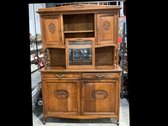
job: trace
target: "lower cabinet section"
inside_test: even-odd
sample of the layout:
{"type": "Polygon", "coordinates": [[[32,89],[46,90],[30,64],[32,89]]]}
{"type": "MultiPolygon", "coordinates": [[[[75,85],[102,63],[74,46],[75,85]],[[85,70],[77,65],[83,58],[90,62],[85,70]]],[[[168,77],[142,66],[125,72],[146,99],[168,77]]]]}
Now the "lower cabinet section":
{"type": "Polygon", "coordinates": [[[61,114],[61,115],[68,114],[75,115],[79,115],[80,107],[80,88],[79,81],[69,80],[48,80],[50,79],[43,81],[43,85],[42,90],[43,92],[42,96],[43,94],[44,107],[43,112],[44,110],[44,115],[48,116],[55,116],[61,114]]]}
{"type": "Polygon", "coordinates": [[[116,117],[118,113],[119,99],[119,85],[118,81],[114,80],[103,80],[95,81],[97,80],[91,81],[91,80],[89,81],[83,81],[84,86],[83,87],[82,93],[83,109],[83,114],[86,115],[106,115],[104,114],[116,115],[116,117]]]}
{"type": "Polygon", "coordinates": [[[120,86],[120,80],[119,76],[117,76],[113,78],[107,78],[109,79],[104,78],[100,79],[101,78],[95,79],[97,78],[83,78],[79,76],[79,78],[62,78],[60,79],[56,78],[52,78],[45,76],[45,78],[42,78],[42,88],[43,106],[43,110],[44,120],[48,117],[70,118],[81,119],[86,119],[107,118],[115,118],[118,122],[119,118],[119,114],[120,86]]]}

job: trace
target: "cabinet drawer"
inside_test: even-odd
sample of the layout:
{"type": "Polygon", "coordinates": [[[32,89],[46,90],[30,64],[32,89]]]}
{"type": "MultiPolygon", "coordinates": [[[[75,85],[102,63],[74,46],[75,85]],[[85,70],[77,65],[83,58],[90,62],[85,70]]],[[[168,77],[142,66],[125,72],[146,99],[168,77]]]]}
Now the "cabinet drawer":
{"type": "Polygon", "coordinates": [[[42,76],[44,78],[55,78],[59,79],[64,78],[79,78],[79,74],[77,73],[43,73],[42,76]]]}
{"type": "Polygon", "coordinates": [[[118,78],[119,77],[119,73],[82,73],[82,78],[95,78],[99,79],[110,78],[118,78]]]}

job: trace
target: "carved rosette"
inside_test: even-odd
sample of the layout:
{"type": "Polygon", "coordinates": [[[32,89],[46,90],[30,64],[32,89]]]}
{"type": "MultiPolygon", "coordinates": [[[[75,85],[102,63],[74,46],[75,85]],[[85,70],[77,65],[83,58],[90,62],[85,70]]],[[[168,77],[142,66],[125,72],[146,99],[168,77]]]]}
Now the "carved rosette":
{"type": "Polygon", "coordinates": [[[103,24],[103,27],[105,31],[108,31],[109,30],[111,25],[109,21],[105,21],[103,24]]]}
{"type": "Polygon", "coordinates": [[[108,95],[108,93],[104,90],[96,90],[92,92],[92,97],[96,99],[105,99],[108,95]]]}
{"type": "Polygon", "coordinates": [[[48,27],[50,32],[53,33],[55,32],[55,25],[52,23],[50,23],[48,27]]]}
{"type": "Polygon", "coordinates": [[[56,98],[61,99],[67,99],[69,96],[69,92],[65,90],[56,90],[58,91],[54,91],[56,92],[54,93],[56,97],[56,98]]]}

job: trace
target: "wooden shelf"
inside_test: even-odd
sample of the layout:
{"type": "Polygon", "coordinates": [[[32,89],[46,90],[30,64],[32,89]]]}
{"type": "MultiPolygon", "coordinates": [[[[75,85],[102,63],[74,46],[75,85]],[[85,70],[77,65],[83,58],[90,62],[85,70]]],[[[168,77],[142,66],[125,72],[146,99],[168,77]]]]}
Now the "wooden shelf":
{"type": "Polygon", "coordinates": [[[82,30],[78,31],[64,31],[64,33],[83,33],[94,32],[94,30],[82,30]]]}
{"type": "Polygon", "coordinates": [[[111,47],[116,47],[116,44],[108,44],[104,45],[95,45],[95,48],[106,47],[113,46],[111,47]]]}

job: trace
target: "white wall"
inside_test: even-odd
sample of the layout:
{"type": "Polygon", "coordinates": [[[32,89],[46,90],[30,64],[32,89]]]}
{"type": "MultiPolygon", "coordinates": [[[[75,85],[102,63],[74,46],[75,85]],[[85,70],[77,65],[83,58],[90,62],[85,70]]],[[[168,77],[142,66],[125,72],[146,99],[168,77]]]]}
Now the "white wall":
{"type": "Polygon", "coordinates": [[[46,8],[46,6],[43,2],[43,4],[29,4],[29,33],[31,33],[34,37],[35,35],[35,31],[36,33],[37,34],[41,34],[40,23],[40,19],[39,14],[35,11],[38,11],[39,8],[46,8]],[[35,30],[36,27],[36,32],[35,30]]]}

